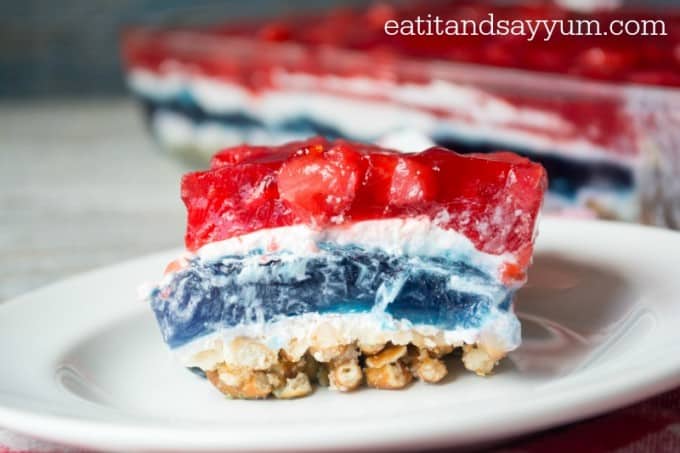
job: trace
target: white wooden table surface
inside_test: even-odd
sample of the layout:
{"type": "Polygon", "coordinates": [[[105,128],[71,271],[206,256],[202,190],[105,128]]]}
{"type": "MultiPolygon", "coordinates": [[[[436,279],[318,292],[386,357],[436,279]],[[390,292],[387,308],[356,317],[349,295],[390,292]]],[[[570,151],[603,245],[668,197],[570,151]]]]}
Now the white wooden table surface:
{"type": "Polygon", "coordinates": [[[163,155],[146,131],[140,110],[130,99],[102,99],[74,102],[0,103],[0,301],[76,273],[162,249],[182,246],[185,210],[179,199],[179,179],[184,170],[181,165],[163,155]]]}
{"type": "MultiPolygon", "coordinates": [[[[0,303],[14,296],[73,274],[166,248],[182,246],[185,210],[179,199],[179,179],[184,170],[179,164],[163,155],[146,132],[140,111],[130,99],[100,99],[74,102],[0,103],[0,303]]],[[[12,433],[0,428],[0,450],[9,447],[11,451],[71,451],[12,433]]]]}

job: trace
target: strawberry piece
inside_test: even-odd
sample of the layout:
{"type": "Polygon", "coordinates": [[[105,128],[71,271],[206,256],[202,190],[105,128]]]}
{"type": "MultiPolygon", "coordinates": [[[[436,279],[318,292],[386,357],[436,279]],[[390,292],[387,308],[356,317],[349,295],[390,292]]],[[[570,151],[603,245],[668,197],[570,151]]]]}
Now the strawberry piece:
{"type": "Polygon", "coordinates": [[[406,206],[430,201],[434,199],[437,191],[437,182],[433,169],[426,165],[410,158],[404,157],[397,160],[391,179],[389,194],[389,203],[393,206],[406,206]]]}
{"type": "Polygon", "coordinates": [[[326,151],[319,149],[305,149],[298,152],[283,164],[278,175],[278,185],[281,198],[291,205],[294,211],[303,218],[310,218],[321,224],[335,220],[349,209],[354,199],[361,177],[361,156],[346,145],[341,143],[326,151]]]}
{"type": "Polygon", "coordinates": [[[226,166],[204,172],[194,172],[185,175],[182,180],[182,198],[187,208],[188,218],[185,240],[187,249],[195,250],[205,243],[216,241],[264,228],[289,225],[298,220],[291,210],[279,197],[275,181],[276,165],[254,164],[244,164],[237,166],[226,166]]]}
{"type": "Polygon", "coordinates": [[[397,161],[394,155],[379,153],[375,153],[367,156],[367,166],[362,184],[356,197],[362,201],[356,204],[353,208],[356,214],[363,211],[372,212],[378,210],[389,211],[390,191],[391,180],[397,161]]]}
{"type": "Polygon", "coordinates": [[[593,47],[582,52],[577,58],[575,72],[588,77],[606,79],[617,79],[628,70],[635,65],[637,57],[634,53],[621,49],[617,49],[593,47]]]}

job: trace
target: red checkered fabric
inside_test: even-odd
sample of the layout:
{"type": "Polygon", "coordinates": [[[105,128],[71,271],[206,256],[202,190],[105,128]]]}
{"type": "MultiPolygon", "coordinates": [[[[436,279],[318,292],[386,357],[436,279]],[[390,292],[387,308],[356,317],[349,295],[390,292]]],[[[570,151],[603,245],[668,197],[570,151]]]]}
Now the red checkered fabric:
{"type": "MultiPolygon", "coordinates": [[[[615,451],[628,453],[667,452],[680,452],[680,387],[674,390],[629,407],[585,421],[559,427],[496,446],[494,450],[510,453],[538,453],[558,451],[570,451],[582,453],[615,451]]],[[[82,451],[52,445],[15,435],[0,429],[0,453],[16,453],[71,452],[82,451]]]]}
{"type": "Polygon", "coordinates": [[[500,449],[507,452],[526,453],[557,451],[572,451],[581,453],[614,451],[621,452],[680,452],[680,387],[676,389],[632,406],[628,407],[585,421],[552,429],[538,434],[532,435],[506,445],[500,449]]]}

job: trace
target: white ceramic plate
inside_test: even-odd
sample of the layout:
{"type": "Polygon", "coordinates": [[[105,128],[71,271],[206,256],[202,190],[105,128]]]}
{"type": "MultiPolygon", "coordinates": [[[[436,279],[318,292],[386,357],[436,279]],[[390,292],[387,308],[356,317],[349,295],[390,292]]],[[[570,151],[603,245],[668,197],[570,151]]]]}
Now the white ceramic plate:
{"type": "Polygon", "coordinates": [[[149,309],[135,299],[137,283],[155,279],[176,252],[159,254],[90,273],[44,288],[0,306],[0,426],[44,439],[99,449],[208,450],[424,447],[492,441],[605,412],[680,385],[680,273],[680,234],[655,229],[609,223],[543,220],[529,285],[518,294],[517,310],[523,320],[524,344],[489,378],[479,378],[456,367],[442,385],[415,384],[406,391],[361,390],[347,395],[321,389],[306,398],[290,401],[228,401],[205,382],[173,363],[161,340],[149,309]]]}

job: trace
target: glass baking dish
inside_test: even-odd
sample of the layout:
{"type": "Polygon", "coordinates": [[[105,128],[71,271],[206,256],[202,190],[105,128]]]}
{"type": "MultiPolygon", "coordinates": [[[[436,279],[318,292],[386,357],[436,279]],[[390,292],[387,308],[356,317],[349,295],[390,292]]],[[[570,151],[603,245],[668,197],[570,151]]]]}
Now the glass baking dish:
{"type": "Polygon", "coordinates": [[[324,44],[316,46],[287,41],[263,41],[247,23],[216,30],[212,27],[141,26],[127,29],[123,36],[123,53],[129,85],[142,104],[153,133],[169,153],[200,167],[219,148],[243,142],[271,144],[316,135],[374,141],[411,151],[433,143],[462,152],[485,152],[497,149],[509,149],[541,162],[548,170],[550,187],[546,210],[563,214],[633,221],[679,228],[680,220],[680,89],[580,79],[574,77],[526,70],[411,57],[373,50],[352,50],[324,44]]]}

